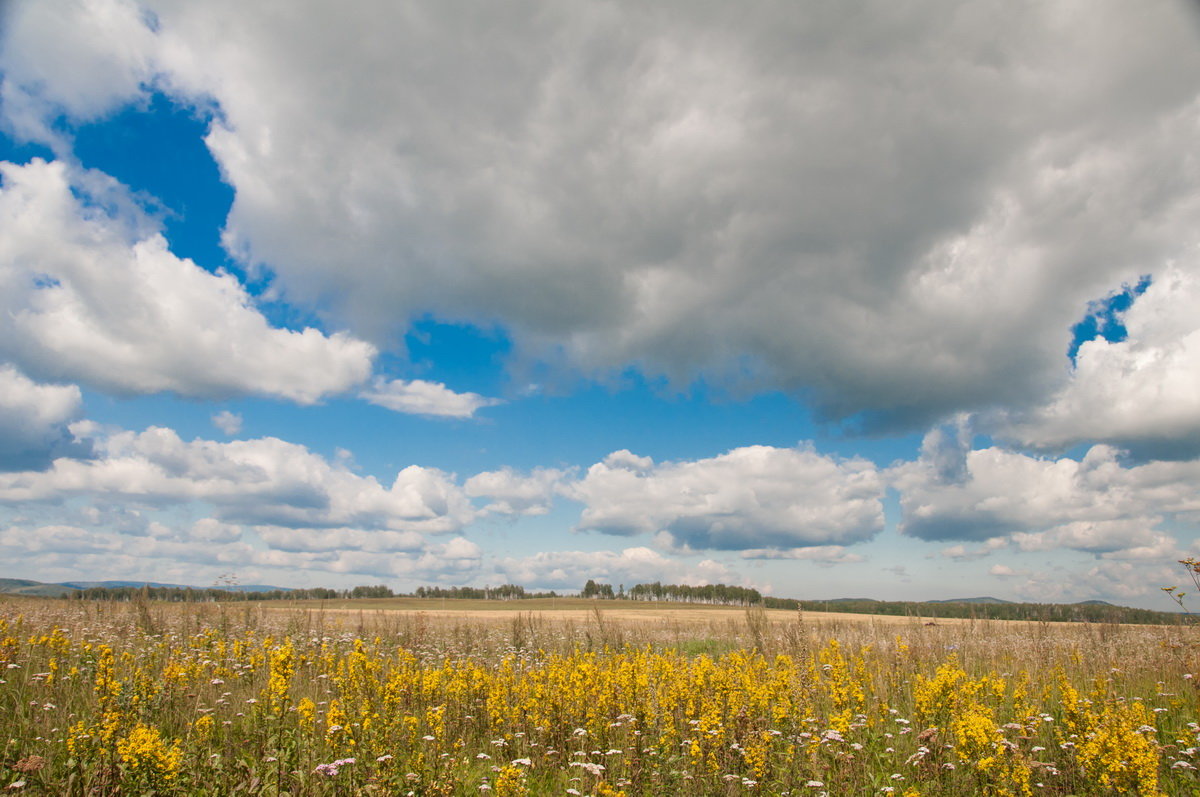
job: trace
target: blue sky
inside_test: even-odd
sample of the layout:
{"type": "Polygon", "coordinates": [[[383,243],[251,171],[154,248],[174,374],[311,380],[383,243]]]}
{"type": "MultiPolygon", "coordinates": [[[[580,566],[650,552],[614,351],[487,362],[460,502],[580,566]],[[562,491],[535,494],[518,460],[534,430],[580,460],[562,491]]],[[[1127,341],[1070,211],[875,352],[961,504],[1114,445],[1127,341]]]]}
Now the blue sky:
{"type": "Polygon", "coordinates": [[[52,580],[122,578],[208,585],[220,577],[286,586],[501,584],[575,591],[586,581],[736,582],[786,597],[1093,599],[1170,609],[1158,587],[1179,581],[1178,558],[1196,554],[1200,515],[1200,164],[1192,153],[1200,123],[1200,23],[1189,4],[1094,4],[1085,18],[1067,3],[966,5],[859,3],[828,9],[771,2],[733,20],[721,4],[421,5],[280,11],[263,5],[94,0],[49,4],[16,1],[0,15],[0,543],[10,576],[52,580]]]}

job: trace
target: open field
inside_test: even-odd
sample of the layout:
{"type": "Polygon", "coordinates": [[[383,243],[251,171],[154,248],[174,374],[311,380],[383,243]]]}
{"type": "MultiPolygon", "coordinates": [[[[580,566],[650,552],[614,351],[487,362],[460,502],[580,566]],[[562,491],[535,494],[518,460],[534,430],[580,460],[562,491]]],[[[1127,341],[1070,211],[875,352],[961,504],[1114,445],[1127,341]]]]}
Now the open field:
{"type": "MultiPolygon", "coordinates": [[[[528,599],[507,601],[489,600],[392,598],[324,601],[316,608],[313,601],[280,601],[262,602],[263,608],[275,611],[322,611],[331,613],[424,614],[431,618],[460,619],[495,619],[510,620],[514,617],[532,614],[544,620],[583,622],[594,619],[596,612],[615,622],[656,623],[702,623],[743,622],[748,608],[727,606],[645,601],[600,601],[578,598],[528,599]]],[[[959,618],[928,618],[836,612],[804,612],[799,615],[805,623],[822,624],[849,622],[903,625],[921,624],[932,621],[941,624],[971,623],[959,618]]],[[[798,616],[794,610],[760,610],[763,617],[774,623],[795,623],[798,616]]]]}
{"type": "Polygon", "coordinates": [[[561,598],[547,607],[463,605],[442,609],[438,600],[303,604],[123,604],[11,599],[0,602],[0,789],[42,794],[421,794],[733,795],[1197,794],[1199,649],[1196,628],[918,620],[653,604],[610,610],[561,598]]]}

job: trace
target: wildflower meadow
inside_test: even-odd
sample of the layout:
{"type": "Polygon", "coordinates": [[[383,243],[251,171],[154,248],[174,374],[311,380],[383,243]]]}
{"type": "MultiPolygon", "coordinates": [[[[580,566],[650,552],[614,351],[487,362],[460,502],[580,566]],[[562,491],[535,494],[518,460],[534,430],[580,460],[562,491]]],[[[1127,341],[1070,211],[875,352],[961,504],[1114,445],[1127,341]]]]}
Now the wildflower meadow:
{"type": "Polygon", "coordinates": [[[0,604],[0,789],[7,793],[71,795],[162,794],[197,795],[738,795],[1172,795],[1200,793],[1197,641],[1192,627],[1001,622],[814,621],[799,613],[730,610],[699,622],[615,620],[598,611],[579,617],[517,611],[488,617],[396,611],[328,612],[318,609],[8,599],[0,604]]]}

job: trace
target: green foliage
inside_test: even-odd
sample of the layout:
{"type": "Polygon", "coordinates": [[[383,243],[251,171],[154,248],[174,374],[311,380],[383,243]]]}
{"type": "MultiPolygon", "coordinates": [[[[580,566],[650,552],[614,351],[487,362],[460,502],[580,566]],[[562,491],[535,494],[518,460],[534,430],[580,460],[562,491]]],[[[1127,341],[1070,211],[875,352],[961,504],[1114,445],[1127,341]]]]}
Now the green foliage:
{"type": "Polygon", "coordinates": [[[722,605],[750,606],[762,604],[764,598],[756,589],[720,584],[699,586],[666,584],[657,582],[646,584],[637,584],[626,593],[631,600],[673,601],[722,605]]]}
{"type": "Polygon", "coordinates": [[[599,584],[593,580],[589,579],[580,594],[584,598],[615,599],[615,594],[611,584],[599,584]]]}
{"type": "Polygon", "coordinates": [[[411,597],[424,598],[436,598],[486,600],[503,600],[549,598],[560,597],[554,591],[544,592],[528,592],[521,586],[510,584],[506,584],[496,587],[418,587],[411,597]]]}
{"type": "Polygon", "coordinates": [[[807,612],[837,612],[916,617],[932,619],[947,618],[1058,622],[1127,623],[1161,625],[1179,624],[1187,620],[1178,614],[1099,603],[1051,604],[1031,603],[913,602],[876,601],[865,599],[845,599],[814,601],[795,601],[767,598],[766,608],[802,609],[807,612]]]}
{"type": "Polygon", "coordinates": [[[156,587],[144,585],[143,586],[89,587],[73,593],[68,597],[79,600],[134,602],[141,600],[148,600],[175,603],[240,601],[332,599],[349,596],[350,592],[323,588],[285,590],[243,591],[215,588],[204,588],[156,587]]]}

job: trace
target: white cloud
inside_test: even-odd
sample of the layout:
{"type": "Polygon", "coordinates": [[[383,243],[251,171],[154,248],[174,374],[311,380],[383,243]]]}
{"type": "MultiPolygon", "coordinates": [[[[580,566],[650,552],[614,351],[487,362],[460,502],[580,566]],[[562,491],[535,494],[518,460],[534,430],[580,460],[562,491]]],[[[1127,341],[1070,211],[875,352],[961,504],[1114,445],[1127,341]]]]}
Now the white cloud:
{"type": "Polygon", "coordinates": [[[1183,157],[1197,137],[1196,30],[1185,4],[1100,2],[1082,13],[1068,4],[983,2],[948,10],[943,3],[840,5],[801,15],[787,2],[760,4],[750,16],[719,4],[520,4],[464,15],[449,5],[396,3],[381,7],[156,0],[157,33],[125,2],[97,0],[61,11],[28,2],[14,10],[0,65],[25,100],[5,102],[9,123],[30,129],[57,107],[78,118],[99,116],[147,83],[220,110],[206,141],[236,193],[226,239],[239,258],[275,269],[283,297],[317,304],[373,340],[426,315],[511,329],[519,355],[601,373],[634,365],[650,374],[802,389],[833,416],[873,410],[896,422],[928,420],[961,409],[1035,401],[1059,377],[1069,329],[1093,298],[1188,251],[1196,244],[1198,160],[1183,157]]]}
{"type": "MultiPolygon", "coordinates": [[[[459,536],[442,543],[429,541],[408,547],[318,548],[307,550],[272,546],[270,535],[262,537],[269,547],[255,545],[239,537],[241,530],[208,518],[198,521],[187,529],[160,528],[160,533],[139,537],[62,525],[32,527],[10,526],[0,531],[0,553],[10,565],[46,578],[48,573],[59,573],[59,578],[143,578],[153,581],[172,580],[179,583],[205,587],[232,570],[255,580],[286,586],[327,586],[331,583],[362,583],[366,579],[463,582],[473,579],[481,569],[482,551],[476,544],[459,536]],[[304,573],[320,573],[315,580],[304,573]]],[[[341,542],[353,544],[357,541],[343,537],[341,542]]],[[[393,532],[380,532],[386,538],[393,532]]]]}
{"type": "Polygon", "coordinates": [[[291,552],[273,549],[255,553],[250,561],[254,564],[286,569],[304,569],[344,574],[356,574],[391,580],[448,581],[455,584],[473,580],[480,570],[483,551],[474,543],[462,537],[456,537],[444,543],[428,543],[418,550],[409,551],[358,549],[314,552],[291,552]]]}
{"type": "Polygon", "coordinates": [[[34,382],[9,365],[0,364],[0,470],[23,470],[46,467],[55,456],[87,454],[87,446],[75,440],[68,428],[69,423],[77,418],[82,408],[81,392],[75,385],[47,385],[34,382]]]}
{"type": "Polygon", "coordinates": [[[422,552],[428,544],[426,537],[414,531],[365,530],[358,528],[294,528],[262,525],[255,527],[255,533],[273,550],[293,552],[334,552],[346,550],[361,551],[373,553],[422,552]]]}
{"type": "Polygon", "coordinates": [[[73,554],[104,553],[114,552],[120,548],[120,542],[115,536],[89,531],[75,526],[44,526],[32,531],[18,527],[10,527],[0,532],[0,548],[17,549],[26,552],[52,552],[73,554]]]}
{"type": "Polygon", "coordinates": [[[1075,366],[1063,386],[1049,401],[1028,413],[1007,419],[1000,425],[1004,433],[1026,445],[1047,448],[1063,448],[1085,441],[1103,441],[1153,456],[1195,456],[1200,453],[1200,278],[1195,271],[1196,256],[1194,252],[1186,268],[1177,266],[1156,275],[1154,281],[1120,318],[1128,334],[1124,340],[1113,342],[1098,337],[1079,346],[1075,366]]]}
{"type": "Polygon", "coordinates": [[[240,526],[224,523],[212,518],[202,518],[194,523],[185,535],[186,538],[207,543],[226,543],[238,541],[243,538],[243,531],[240,526]]]}
{"type": "Polygon", "coordinates": [[[1067,522],[1043,532],[1032,533],[1019,532],[1012,535],[1012,541],[1021,551],[1046,551],[1058,548],[1066,548],[1100,554],[1106,558],[1141,559],[1170,559],[1178,548],[1175,538],[1152,529],[1163,521],[1160,516],[1138,517],[1105,520],[1088,520],[1067,522]]]}
{"type": "Polygon", "coordinates": [[[901,493],[902,533],[927,540],[987,540],[985,547],[974,552],[961,545],[945,549],[941,554],[954,559],[975,559],[1011,543],[1024,552],[1067,548],[1113,558],[1169,558],[1177,544],[1165,527],[1168,521],[1193,526],[1200,501],[1200,461],[1155,462],[1139,465],[1122,465],[1117,450],[1100,444],[1091,448],[1082,459],[1045,459],[994,447],[964,452],[962,477],[947,478],[938,461],[925,458],[896,466],[890,476],[901,493]]]}
{"type": "Polygon", "coordinates": [[[0,86],[0,100],[5,108],[1,117],[18,138],[62,145],[60,137],[47,123],[60,112],[75,120],[90,120],[137,99],[147,84],[153,81],[155,38],[147,19],[136,4],[127,0],[68,0],[54,3],[7,4],[1,11],[5,30],[0,58],[4,78],[0,86]]]}
{"type": "Polygon", "coordinates": [[[1072,602],[1097,599],[1121,602],[1152,596],[1147,605],[1162,611],[1170,611],[1175,607],[1165,598],[1158,604],[1152,598],[1156,595],[1162,597],[1160,587],[1178,582],[1179,575],[1177,567],[1163,563],[1116,561],[1104,561],[1091,566],[1070,569],[1060,568],[1016,573],[1025,580],[1014,582],[1014,590],[1024,600],[1042,602],[1072,602]]]}
{"type": "Polygon", "coordinates": [[[232,436],[237,434],[241,431],[243,424],[243,419],[241,415],[227,410],[223,410],[211,416],[211,421],[215,427],[227,435],[232,436]]]}
{"type": "Polygon", "coordinates": [[[457,531],[476,517],[476,510],[451,476],[438,470],[411,465],[401,470],[390,487],[382,486],[374,477],[358,475],[299,446],[272,437],[223,443],[198,439],[186,443],[171,429],[152,427],[141,433],[119,432],[96,439],[97,459],[84,461],[60,458],[47,471],[0,474],[0,500],[13,503],[33,501],[52,502],[87,496],[152,505],[182,504],[199,501],[213,505],[219,520],[232,523],[308,528],[321,527],[351,527],[437,534],[457,531]]]}
{"type": "Polygon", "coordinates": [[[974,549],[968,549],[965,545],[959,544],[942,549],[939,553],[940,556],[957,562],[970,561],[986,557],[999,550],[1006,548],[1011,544],[1008,537],[995,537],[985,541],[984,546],[974,549]]]}
{"type": "Polygon", "coordinates": [[[387,380],[376,377],[371,388],[360,392],[359,396],[370,403],[398,412],[439,417],[466,418],[472,417],[478,409],[502,403],[498,400],[473,393],[457,393],[447,388],[444,384],[422,380],[387,380]]]}
{"type": "Polygon", "coordinates": [[[838,461],[806,448],[785,449],[751,445],[708,459],[656,464],[621,450],[589,468],[585,477],[568,487],[565,494],[585,505],[578,528],[620,535],[668,533],[674,544],[695,549],[783,549],[851,543],[869,539],[883,529],[882,482],[873,464],[861,459],[838,461]]]}
{"type": "Polygon", "coordinates": [[[995,564],[989,568],[988,573],[993,576],[1001,578],[1010,578],[1019,574],[1009,566],[1001,564],[995,564]]]}
{"type": "Polygon", "coordinates": [[[638,583],[660,582],[702,585],[716,583],[737,584],[743,581],[726,566],[712,560],[704,560],[694,565],[671,559],[646,547],[632,547],[619,551],[561,551],[541,552],[529,557],[500,559],[495,566],[510,582],[542,589],[579,590],[590,579],[603,583],[631,586],[638,583]]]}
{"type": "Polygon", "coordinates": [[[61,162],[34,160],[24,167],[0,162],[0,226],[6,231],[0,242],[0,354],[37,378],[80,382],[121,395],[170,391],[186,396],[215,397],[253,393],[312,403],[326,395],[347,390],[368,378],[375,348],[342,332],[328,336],[311,327],[300,332],[271,327],[236,278],[226,273],[212,274],[172,254],[151,221],[135,209],[123,188],[97,172],[75,173],[61,162]]]}
{"type": "Polygon", "coordinates": [[[529,475],[523,475],[510,468],[506,467],[496,471],[483,472],[469,478],[464,484],[464,490],[468,496],[494,499],[484,510],[488,512],[503,515],[543,515],[549,512],[555,496],[565,488],[567,473],[559,469],[535,468],[529,475]]]}

